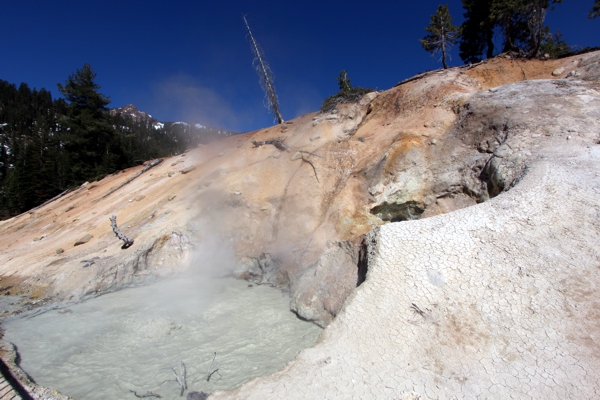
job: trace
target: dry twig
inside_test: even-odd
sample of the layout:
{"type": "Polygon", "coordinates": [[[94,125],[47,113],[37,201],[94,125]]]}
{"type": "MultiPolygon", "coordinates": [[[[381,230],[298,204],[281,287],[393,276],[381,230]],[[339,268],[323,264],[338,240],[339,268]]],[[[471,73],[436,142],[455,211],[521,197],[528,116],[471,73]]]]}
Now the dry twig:
{"type": "Polygon", "coordinates": [[[217,373],[218,369],[218,368],[211,372],[212,367],[214,362],[216,358],[217,353],[215,352],[212,360],[207,370],[207,374],[206,376],[207,382],[211,380],[210,379],[214,373],[217,373]]]}
{"type": "Polygon", "coordinates": [[[140,398],[152,398],[150,397],[158,398],[162,398],[162,396],[158,394],[153,393],[149,391],[144,394],[138,395],[136,391],[132,390],[128,390],[131,392],[137,397],[140,398]]]}
{"type": "Polygon", "coordinates": [[[426,318],[426,316],[425,312],[420,309],[415,303],[411,303],[411,308],[415,314],[418,314],[424,318],[426,318]]]}
{"type": "Polygon", "coordinates": [[[285,151],[290,152],[291,148],[285,144],[284,144],[282,140],[278,139],[268,139],[270,140],[262,141],[252,141],[252,143],[255,147],[259,147],[265,145],[269,145],[269,144],[274,146],[278,149],[282,151],[285,151]]]}
{"type": "Polygon", "coordinates": [[[324,157],[315,153],[309,151],[303,150],[298,150],[298,152],[307,154],[315,156],[320,158],[324,158],[324,157]]]}
{"type": "Polygon", "coordinates": [[[303,157],[305,156],[301,156],[301,160],[304,162],[308,163],[313,169],[315,175],[316,181],[320,183],[319,179],[318,178],[316,169],[313,163],[309,160],[305,158],[303,157]]]}

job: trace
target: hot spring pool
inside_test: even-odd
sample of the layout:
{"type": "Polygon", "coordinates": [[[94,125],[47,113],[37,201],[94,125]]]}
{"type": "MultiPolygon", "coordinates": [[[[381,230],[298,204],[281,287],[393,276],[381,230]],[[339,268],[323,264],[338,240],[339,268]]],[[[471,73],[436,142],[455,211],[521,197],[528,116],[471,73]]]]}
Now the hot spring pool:
{"type": "Polygon", "coordinates": [[[230,279],[218,279],[200,283],[195,279],[180,278],[143,287],[132,288],[104,295],[70,307],[52,311],[30,318],[15,318],[4,323],[4,340],[16,344],[21,356],[21,366],[39,385],[50,387],[76,399],[135,399],[134,390],[140,395],[151,391],[165,399],[180,399],[180,388],[170,368],[181,376],[180,361],[184,362],[188,389],[183,396],[192,391],[212,392],[217,389],[231,389],[251,378],[272,373],[280,369],[301,350],[313,345],[321,331],[318,326],[299,320],[289,309],[289,298],[278,290],[262,286],[248,287],[247,282],[230,279]]]}

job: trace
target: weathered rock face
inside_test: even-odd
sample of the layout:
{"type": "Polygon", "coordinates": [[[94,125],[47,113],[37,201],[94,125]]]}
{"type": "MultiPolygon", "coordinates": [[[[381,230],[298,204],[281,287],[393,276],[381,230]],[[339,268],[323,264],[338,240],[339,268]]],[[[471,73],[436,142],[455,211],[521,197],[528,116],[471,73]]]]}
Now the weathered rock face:
{"type": "MultiPolygon", "coordinates": [[[[2,277],[0,292],[23,296],[25,302],[77,298],[155,279],[192,266],[213,266],[223,275],[231,273],[257,283],[291,290],[291,308],[301,317],[325,326],[338,316],[325,335],[359,351],[372,343],[373,332],[357,328],[359,324],[378,326],[386,319],[403,326],[406,297],[374,297],[374,285],[386,285],[384,276],[370,270],[377,266],[385,248],[395,248],[393,236],[366,234],[387,221],[403,221],[417,239],[425,230],[431,243],[446,241],[427,226],[444,231],[444,224],[457,224],[455,217],[439,215],[453,211],[469,221],[472,210],[487,210],[509,220],[516,215],[502,208],[506,204],[501,200],[508,188],[514,187],[548,162],[595,148],[598,141],[598,52],[568,59],[542,62],[495,59],[475,66],[427,73],[380,93],[369,94],[358,104],[345,104],[329,114],[308,114],[285,124],[215,142],[153,166],[141,175],[142,167],[134,168],[82,187],[30,213],[0,223],[0,273],[2,277]],[[136,243],[123,251],[110,226],[109,215],[117,215],[121,231],[136,243]],[[369,278],[358,291],[352,291],[365,278],[367,249],[363,243],[370,243],[369,278]],[[92,236],[85,244],[72,245],[86,234],[92,236]],[[411,220],[437,216],[431,222],[411,220]],[[563,68],[558,80],[551,72],[563,68]],[[363,298],[361,305],[350,306],[358,298],[363,298]],[[228,257],[236,261],[218,262],[228,257]]],[[[443,288],[460,283],[459,275],[446,274],[427,260],[428,241],[418,241],[423,248],[384,256],[391,269],[386,272],[396,291],[404,293],[406,263],[431,264],[415,288],[424,283],[443,288]]],[[[427,293],[412,310],[426,321],[442,321],[427,293]]],[[[323,357],[320,349],[339,355],[343,348],[325,343],[313,353],[323,357]]],[[[536,197],[552,200],[526,190],[517,199],[537,204],[536,197]]],[[[377,354],[388,354],[395,344],[384,340],[377,354]]],[[[397,327],[388,337],[404,339],[397,327]]],[[[536,188],[546,191],[556,190],[542,182],[536,188]]],[[[541,213],[537,225],[541,230],[547,214],[541,213]]],[[[418,324],[435,332],[437,324],[418,324]]],[[[537,173],[538,179],[550,179],[542,172],[537,173]]],[[[596,256],[584,245],[587,257],[596,256]]],[[[395,357],[399,369],[405,360],[395,357]]],[[[560,235],[576,228],[570,225],[560,235]]]]}
{"type": "Polygon", "coordinates": [[[380,165],[395,165],[408,179],[400,182],[393,173],[379,188],[378,200],[397,199],[418,201],[429,195],[441,197],[426,207],[447,207],[446,200],[466,196],[478,201],[492,197],[488,202],[430,218],[386,224],[366,234],[369,253],[367,280],[349,296],[335,320],[325,329],[318,344],[302,353],[279,373],[247,382],[235,391],[213,393],[211,399],[240,398],[252,399],[297,397],[350,398],[594,398],[598,396],[600,352],[600,291],[600,146],[600,90],[599,81],[541,80],[514,83],[466,97],[455,123],[428,154],[437,154],[422,172],[425,184],[404,184],[419,173],[415,171],[420,156],[417,150],[408,160],[389,157],[380,165]],[[453,169],[448,166],[453,157],[459,168],[453,169]]]}
{"type": "Polygon", "coordinates": [[[290,287],[291,297],[290,309],[303,319],[314,322],[323,327],[327,326],[340,311],[345,300],[355,288],[364,281],[366,273],[365,257],[361,255],[361,240],[354,240],[345,242],[329,243],[318,261],[304,269],[303,273],[292,282],[290,287]]]}

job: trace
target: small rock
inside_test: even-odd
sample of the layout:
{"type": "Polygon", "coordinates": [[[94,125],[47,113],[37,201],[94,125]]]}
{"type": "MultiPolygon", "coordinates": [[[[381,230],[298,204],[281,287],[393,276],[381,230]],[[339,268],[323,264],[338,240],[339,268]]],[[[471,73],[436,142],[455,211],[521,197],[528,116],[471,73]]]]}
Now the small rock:
{"type": "Polygon", "coordinates": [[[510,148],[506,145],[503,145],[496,149],[493,154],[497,157],[501,158],[505,158],[509,156],[512,152],[510,148]]]}
{"type": "Polygon", "coordinates": [[[494,87],[496,88],[490,88],[489,91],[490,92],[494,93],[498,91],[498,87],[494,87]]]}
{"type": "Polygon", "coordinates": [[[324,119],[329,120],[336,120],[340,118],[338,116],[334,114],[335,115],[330,115],[326,116],[326,118],[324,119]]]}
{"type": "Polygon", "coordinates": [[[224,152],[220,152],[218,155],[218,157],[222,157],[224,154],[224,152]]]}
{"type": "Polygon", "coordinates": [[[429,123],[425,123],[424,126],[426,128],[427,128],[431,125],[429,123]]]}
{"type": "Polygon", "coordinates": [[[437,141],[438,140],[434,139],[429,142],[433,145],[437,145],[437,141]]]}
{"type": "Polygon", "coordinates": [[[38,236],[40,237],[35,237],[34,236],[33,241],[38,242],[36,241],[40,241],[45,238],[44,237],[44,236],[38,236]]]}
{"type": "Polygon", "coordinates": [[[556,77],[561,75],[564,71],[564,68],[561,67],[561,68],[556,69],[552,71],[552,75],[556,77]]]}
{"type": "Polygon", "coordinates": [[[310,137],[310,141],[312,141],[320,139],[321,136],[319,135],[314,135],[310,137]]]}
{"type": "Polygon", "coordinates": [[[55,252],[57,253],[55,254],[61,254],[65,251],[61,248],[57,248],[55,252]]]}
{"type": "Polygon", "coordinates": [[[84,244],[90,241],[93,237],[91,234],[87,234],[81,238],[74,243],[74,246],[76,246],[84,244]]]}
{"type": "Polygon", "coordinates": [[[75,208],[75,205],[73,205],[69,206],[67,209],[66,208],[64,212],[68,212],[75,208]]]}
{"type": "Polygon", "coordinates": [[[144,195],[139,195],[135,197],[134,200],[134,201],[138,202],[142,200],[147,196],[144,195]]]}
{"type": "Polygon", "coordinates": [[[181,170],[180,172],[183,174],[186,174],[196,169],[196,167],[197,166],[193,165],[191,166],[190,166],[181,170]]]}
{"type": "MultiPolygon", "coordinates": [[[[570,139],[572,138],[570,134],[568,137],[567,135],[567,140],[572,140],[570,139]]],[[[34,240],[35,240],[35,239],[34,238],[34,240]]]]}
{"type": "Polygon", "coordinates": [[[328,357],[323,361],[327,364],[330,364],[332,361],[332,357],[330,356],[328,357]]]}
{"type": "Polygon", "coordinates": [[[168,201],[171,201],[176,198],[176,195],[171,195],[168,197],[168,201]]]}
{"type": "Polygon", "coordinates": [[[335,109],[331,111],[332,114],[336,114],[339,112],[337,111],[339,110],[335,109]]]}
{"type": "Polygon", "coordinates": [[[361,142],[365,142],[365,138],[364,137],[360,137],[357,139],[361,142]]]}
{"type": "Polygon", "coordinates": [[[302,158],[302,156],[300,152],[296,152],[291,158],[291,161],[294,161],[302,158]]]}
{"type": "Polygon", "coordinates": [[[168,173],[168,177],[171,177],[175,175],[176,173],[175,171],[171,171],[169,172],[168,173]]]}
{"type": "Polygon", "coordinates": [[[192,391],[194,392],[189,392],[187,395],[186,400],[205,400],[208,398],[208,394],[204,392],[200,392],[192,391]]]}

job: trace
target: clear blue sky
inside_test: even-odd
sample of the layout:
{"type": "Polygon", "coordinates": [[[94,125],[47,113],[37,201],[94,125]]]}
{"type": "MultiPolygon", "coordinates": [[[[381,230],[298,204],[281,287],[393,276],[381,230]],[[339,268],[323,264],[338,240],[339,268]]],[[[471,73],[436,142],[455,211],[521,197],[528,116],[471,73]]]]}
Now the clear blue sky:
{"type": "MultiPolygon", "coordinates": [[[[263,0],[243,1],[157,1],[5,0],[0,2],[0,78],[15,84],[26,82],[33,88],[46,88],[58,97],[57,85],[87,61],[96,72],[102,93],[110,97],[112,108],[132,103],[160,120],[196,122],[238,131],[247,131],[271,125],[274,121],[263,105],[263,94],[252,66],[252,57],[242,17],[245,13],[275,75],[275,82],[284,118],[289,119],[318,109],[323,99],[338,91],[336,78],[340,70],[347,69],[352,84],[381,90],[390,88],[399,81],[426,70],[439,68],[441,64],[421,48],[418,39],[425,35],[424,28],[440,2],[431,0],[413,1],[267,1],[263,0]]],[[[589,20],[587,16],[594,0],[565,0],[549,13],[546,22],[555,30],[560,29],[569,44],[584,46],[600,46],[600,18],[589,20]]],[[[457,25],[463,20],[460,0],[446,1],[457,25]]],[[[462,65],[455,48],[450,65],[462,65]]]]}

